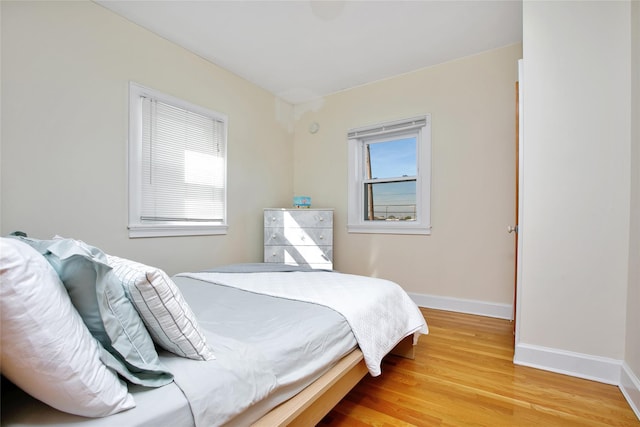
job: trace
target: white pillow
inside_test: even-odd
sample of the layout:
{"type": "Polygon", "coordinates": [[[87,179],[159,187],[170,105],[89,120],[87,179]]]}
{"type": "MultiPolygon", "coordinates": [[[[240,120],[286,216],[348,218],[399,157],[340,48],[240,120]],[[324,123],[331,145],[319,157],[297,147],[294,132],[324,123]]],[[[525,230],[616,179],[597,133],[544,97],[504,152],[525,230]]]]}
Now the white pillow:
{"type": "Polygon", "coordinates": [[[12,238],[0,238],[0,314],[1,324],[0,355],[2,374],[32,396],[61,411],[88,417],[102,417],[133,408],[135,403],[125,384],[119,380],[118,376],[101,362],[99,344],[92,336],[72,304],[62,283],[52,267],[41,254],[27,244],[12,238]]]}
{"type": "Polygon", "coordinates": [[[113,256],[107,254],[107,262],[113,268],[113,272],[121,280],[126,293],[138,311],[156,344],[176,355],[196,360],[211,360],[216,358],[208,346],[204,335],[200,329],[195,316],[183,297],[179,289],[164,271],[133,261],[113,256]]]}
{"type": "Polygon", "coordinates": [[[44,256],[55,271],[65,287],[73,305],[92,335],[101,345],[103,349],[101,359],[106,366],[113,369],[121,376],[132,383],[150,387],[160,387],[173,381],[173,377],[159,360],[154,343],[137,311],[123,289],[121,282],[107,262],[106,254],[97,248],[75,239],[55,238],[51,240],[42,240],[20,237],[19,240],[31,246],[44,256]]]}

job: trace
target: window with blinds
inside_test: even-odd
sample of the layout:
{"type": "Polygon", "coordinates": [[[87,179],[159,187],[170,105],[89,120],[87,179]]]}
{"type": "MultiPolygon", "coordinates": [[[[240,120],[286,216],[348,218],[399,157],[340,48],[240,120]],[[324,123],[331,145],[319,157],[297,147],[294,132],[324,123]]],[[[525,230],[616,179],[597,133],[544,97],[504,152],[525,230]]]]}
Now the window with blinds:
{"type": "Polygon", "coordinates": [[[142,237],[209,234],[220,234],[226,232],[226,137],[227,119],[223,115],[132,83],[130,87],[130,207],[129,230],[130,237],[142,237]]]}

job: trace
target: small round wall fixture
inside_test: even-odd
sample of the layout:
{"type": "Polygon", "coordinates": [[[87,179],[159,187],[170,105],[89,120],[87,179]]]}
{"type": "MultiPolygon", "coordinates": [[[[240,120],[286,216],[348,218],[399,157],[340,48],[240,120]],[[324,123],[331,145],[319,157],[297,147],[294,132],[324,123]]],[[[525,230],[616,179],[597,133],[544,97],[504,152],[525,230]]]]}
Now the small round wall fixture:
{"type": "Polygon", "coordinates": [[[318,132],[319,130],[319,124],[316,122],[312,122],[309,126],[309,133],[314,134],[318,132]]]}

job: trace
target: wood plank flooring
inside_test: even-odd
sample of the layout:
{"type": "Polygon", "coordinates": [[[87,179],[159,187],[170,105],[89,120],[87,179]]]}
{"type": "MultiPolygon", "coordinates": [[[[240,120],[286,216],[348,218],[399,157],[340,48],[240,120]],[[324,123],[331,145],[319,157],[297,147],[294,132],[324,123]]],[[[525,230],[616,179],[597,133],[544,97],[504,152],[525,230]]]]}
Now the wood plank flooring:
{"type": "Polygon", "coordinates": [[[513,336],[511,323],[506,320],[421,308],[429,326],[430,334],[421,337],[417,347],[415,361],[388,355],[383,364],[383,374],[375,378],[367,376],[319,423],[318,427],[353,426],[377,426],[381,427],[424,426],[640,426],[640,422],[624,398],[618,387],[520,366],[513,365],[513,336]]]}

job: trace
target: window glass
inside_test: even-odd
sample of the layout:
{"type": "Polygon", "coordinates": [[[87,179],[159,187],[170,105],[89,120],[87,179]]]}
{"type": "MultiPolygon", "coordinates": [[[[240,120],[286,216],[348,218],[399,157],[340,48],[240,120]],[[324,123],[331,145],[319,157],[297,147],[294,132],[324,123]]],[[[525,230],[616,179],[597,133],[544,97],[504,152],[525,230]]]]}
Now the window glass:
{"type": "Polygon", "coordinates": [[[413,178],[412,180],[404,181],[380,183],[371,183],[365,184],[365,206],[366,208],[364,220],[384,221],[388,220],[403,221],[414,221],[416,218],[416,182],[413,178]]]}
{"type": "Polygon", "coordinates": [[[365,144],[368,150],[369,162],[371,166],[371,170],[368,178],[384,178],[408,176],[416,176],[416,137],[409,137],[411,138],[393,139],[394,140],[365,144]]]}

